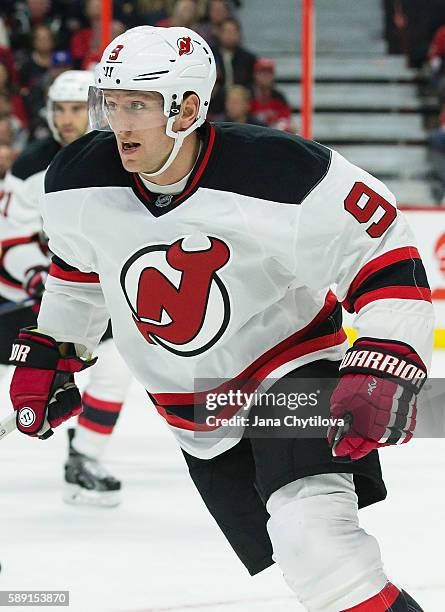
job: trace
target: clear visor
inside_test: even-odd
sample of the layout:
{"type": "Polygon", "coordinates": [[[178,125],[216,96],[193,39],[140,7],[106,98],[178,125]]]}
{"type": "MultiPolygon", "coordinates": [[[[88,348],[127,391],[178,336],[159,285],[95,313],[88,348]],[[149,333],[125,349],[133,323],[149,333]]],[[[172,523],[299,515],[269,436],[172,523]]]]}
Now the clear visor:
{"type": "Polygon", "coordinates": [[[159,92],[120,90],[102,90],[92,86],[89,89],[88,104],[90,125],[92,130],[120,132],[129,132],[155,128],[166,125],[167,119],[164,113],[164,100],[159,92]]]}

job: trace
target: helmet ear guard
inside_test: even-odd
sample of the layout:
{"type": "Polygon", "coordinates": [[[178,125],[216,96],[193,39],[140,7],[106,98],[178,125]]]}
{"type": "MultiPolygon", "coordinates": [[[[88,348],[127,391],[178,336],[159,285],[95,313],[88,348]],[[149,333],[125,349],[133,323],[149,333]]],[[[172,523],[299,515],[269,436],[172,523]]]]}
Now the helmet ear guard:
{"type": "Polygon", "coordinates": [[[170,167],[173,162],[174,161],[185,138],[195,130],[203,123],[204,119],[200,120],[198,119],[199,115],[191,125],[186,130],[178,131],[173,131],[173,125],[180,112],[182,102],[180,105],[173,107],[174,113],[170,111],[168,120],[166,126],[165,131],[168,136],[174,139],[174,144],[171,153],[164,164],[157,172],[151,173],[144,173],[145,176],[155,177],[161,174],[170,167]]]}

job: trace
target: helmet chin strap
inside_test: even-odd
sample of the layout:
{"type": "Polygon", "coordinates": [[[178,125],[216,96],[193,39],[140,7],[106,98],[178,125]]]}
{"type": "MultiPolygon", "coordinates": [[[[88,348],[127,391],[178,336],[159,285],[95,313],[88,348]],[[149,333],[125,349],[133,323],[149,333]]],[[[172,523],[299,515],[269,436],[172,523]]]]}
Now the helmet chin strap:
{"type": "Polygon", "coordinates": [[[145,172],[141,173],[146,177],[154,177],[158,176],[164,172],[169,168],[176,158],[185,138],[193,131],[202,124],[202,120],[197,119],[187,130],[179,132],[173,132],[172,127],[176,117],[170,117],[167,122],[166,127],[166,134],[175,140],[174,145],[166,161],[158,171],[151,173],[145,172]]]}
{"type": "Polygon", "coordinates": [[[179,133],[175,139],[174,145],[166,161],[158,171],[151,173],[144,171],[143,174],[146,177],[155,177],[163,173],[169,168],[176,158],[182,145],[184,138],[183,133],[179,133]]]}

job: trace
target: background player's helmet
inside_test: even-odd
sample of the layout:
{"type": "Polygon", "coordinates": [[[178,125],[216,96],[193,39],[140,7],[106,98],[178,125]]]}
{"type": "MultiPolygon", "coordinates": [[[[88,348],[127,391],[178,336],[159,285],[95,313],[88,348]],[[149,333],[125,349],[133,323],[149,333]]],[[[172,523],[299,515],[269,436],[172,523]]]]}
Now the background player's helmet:
{"type": "Polygon", "coordinates": [[[161,169],[150,175],[155,176],[165,171],[174,160],[185,137],[202,124],[205,120],[210,102],[211,93],[216,79],[215,59],[209,46],[204,39],[192,30],[181,27],[164,28],[148,26],[140,26],[131,29],[114,39],[105,50],[101,60],[95,69],[95,87],[91,89],[89,103],[91,129],[110,130],[105,110],[103,91],[113,89],[157,92],[163,96],[163,113],[166,119],[166,134],[175,141],[171,154],[161,169]],[[199,97],[199,110],[195,122],[184,132],[174,132],[172,128],[186,92],[194,92],[199,97]]]}
{"type": "Polygon", "coordinates": [[[47,98],[47,121],[53,136],[59,142],[63,142],[54,122],[54,102],[88,102],[88,94],[90,86],[94,85],[94,76],[92,72],[79,70],[70,70],[62,73],[56,78],[49,88],[47,98]]]}

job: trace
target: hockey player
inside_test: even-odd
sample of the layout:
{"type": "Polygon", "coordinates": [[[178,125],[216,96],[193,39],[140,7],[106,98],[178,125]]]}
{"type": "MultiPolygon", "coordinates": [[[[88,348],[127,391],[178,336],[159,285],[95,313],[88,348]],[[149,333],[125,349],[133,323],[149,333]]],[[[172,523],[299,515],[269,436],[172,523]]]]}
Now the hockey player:
{"type": "MultiPolygon", "coordinates": [[[[0,224],[2,244],[0,286],[0,292],[4,299],[18,301],[30,296],[38,302],[43,290],[49,264],[46,244],[42,237],[42,221],[38,203],[39,196],[43,194],[44,176],[46,169],[58,151],[63,147],[73,142],[88,131],[88,118],[87,103],[89,86],[94,83],[93,74],[87,71],[67,71],[55,79],[48,92],[47,117],[52,136],[32,143],[16,160],[5,180],[5,189],[8,193],[8,200],[0,224]]],[[[94,369],[82,398],[83,412],[79,417],[76,430],[70,430],[69,441],[69,454],[65,467],[65,487],[64,498],[68,503],[113,506],[119,503],[121,483],[104,469],[99,460],[115,425],[130,382],[130,373],[119,357],[109,331],[98,348],[101,366],[94,369]]],[[[0,317],[0,354],[2,363],[8,363],[13,340],[22,326],[35,325],[36,317],[33,308],[29,308],[0,317]]]]}
{"type": "MultiPolygon", "coordinates": [[[[384,571],[377,541],[358,526],[357,509],[385,498],[377,448],[410,440],[415,425],[416,397],[431,360],[433,321],[431,299],[425,272],[411,234],[388,189],[380,181],[319,144],[267,128],[230,124],[211,125],[205,121],[215,77],[214,57],[206,42],[190,29],[141,26],[125,32],[108,46],[95,72],[95,87],[89,100],[91,127],[112,132],[92,132],[58,154],[47,172],[42,210],[53,258],[36,331],[23,331],[15,343],[12,361],[16,367],[10,390],[20,432],[47,439],[53,428],[82,409],[72,375],[95,364],[89,357],[106,326],[109,311],[118,348],[180,443],[193,480],[210,511],[251,575],[277,562],[298,599],[312,612],[420,612],[413,599],[389,581],[384,571]],[[312,377],[336,378],[331,403],[329,387],[321,392],[320,403],[331,408],[334,425],[329,434],[336,458],[325,437],[245,437],[244,427],[211,427],[200,411],[200,403],[210,397],[277,379],[268,394],[290,386],[296,391],[312,377]],[[349,351],[341,324],[341,306],[329,287],[335,285],[338,298],[356,316],[359,338],[349,351]]],[[[225,404],[224,416],[239,415],[246,406],[225,404]]]]}

